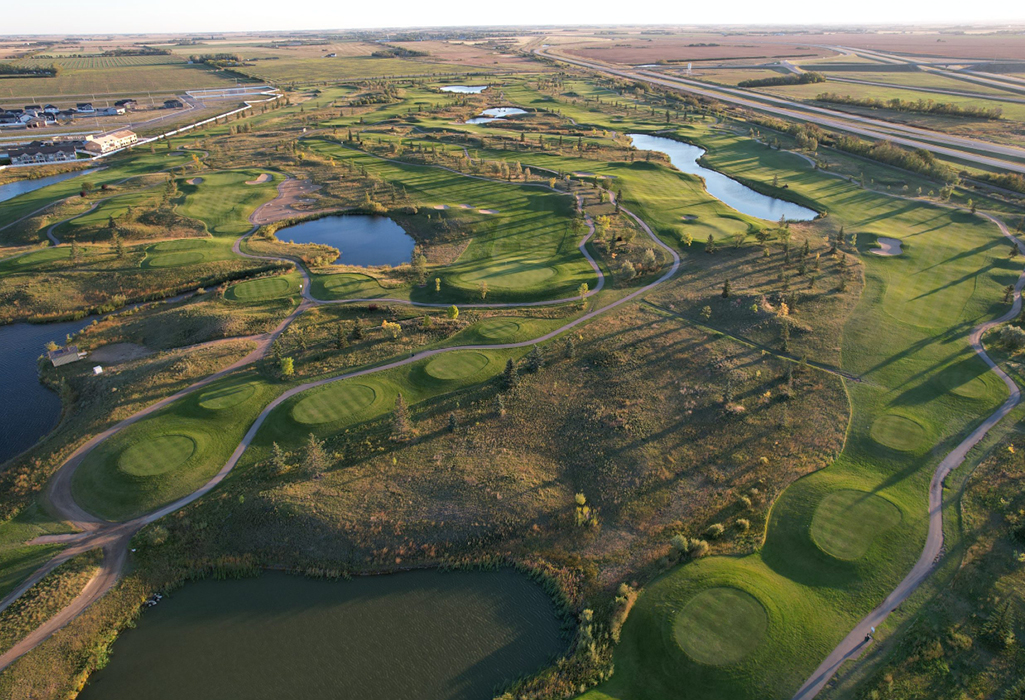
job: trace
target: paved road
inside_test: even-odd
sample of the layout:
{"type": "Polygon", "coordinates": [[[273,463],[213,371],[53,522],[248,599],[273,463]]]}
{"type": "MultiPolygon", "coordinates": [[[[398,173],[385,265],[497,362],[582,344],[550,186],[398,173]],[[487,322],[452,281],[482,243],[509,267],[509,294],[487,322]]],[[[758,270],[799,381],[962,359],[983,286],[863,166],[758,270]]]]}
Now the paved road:
{"type": "MultiPolygon", "coordinates": [[[[1015,284],[1014,299],[1011,309],[999,318],[982,324],[973,329],[970,335],[970,343],[973,350],[1008,387],[1009,397],[995,412],[988,417],[939,463],[930,482],[928,504],[929,524],[927,538],[920,557],[910,572],[879,606],[862,619],[820,665],[794,696],[794,700],[809,700],[817,695],[845,661],[857,658],[868,645],[867,637],[873,627],[879,627],[894,609],[906,600],[933,571],[941,554],[944,542],[942,516],[944,479],[955,469],[962,464],[969,451],[983,439],[991,429],[1018,405],[1021,395],[1017,385],[987,354],[980,339],[988,329],[1018,317],[1022,304],[1021,292],[1025,284],[1025,270],[1015,284]]],[[[983,214],[997,225],[1005,236],[1015,243],[1021,253],[1025,253],[1025,245],[1011,234],[1003,223],[993,217],[983,214]]]]}
{"type": "Polygon", "coordinates": [[[830,110],[771,96],[725,87],[714,87],[704,83],[645,70],[629,70],[537,50],[538,55],[614,76],[671,88],[793,119],[872,138],[891,142],[982,165],[1025,174],[1025,162],[1012,162],[1005,158],[1013,158],[1025,161],[1025,149],[940,133],[905,125],[830,110]],[[994,155],[983,155],[972,151],[980,151],[994,155]]]}
{"type": "MultiPolygon", "coordinates": [[[[88,453],[112,435],[181,398],[264,356],[277,336],[302,312],[320,302],[309,295],[309,275],[302,266],[298,267],[304,279],[304,301],[271,333],[266,335],[254,351],[230,366],[146,408],[97,435],[78,448],[61,467],[49,483],[46,494],[57,513],[78,529],[78,533],[38,537],[29,544],[64,543],[68,546],[0,602],[0,610],[9,605],[61,563],[79,554],[102,546],[104,556],[98,573],[69,605],[37,628],[0,657],[0,671],[40,644],[83,612],[116,584],[123,570],[131,537],[141,528],[197,500],[223,481],[241,457],[270,413],[285,400],[303,391],[334,382],[384,371],[413,363],[438,354],[469,349],[491,350],[521,348],[551,339],[612,309],[634,300],[675,275],[680,265],[679,254],[659,239],[645,222],[628,210],[621,208],[622,212],[634,219],[654,243],[669,254],[673,262],[661,277],[645,286],[603,307],[591,311],[557,329],[531,340],[508,344],[458,346],[424,351],[388,364],[311,382],[292,388],[278,397],[261,412],[230,457],[214,477],[196,491],[155,511],[125,522],[104,521],[86,512],[74,500],[71,490],[71,477],[88,453]]],[[[259,259],[290,259],[247,254],[240,250],[241,242],[259,227],[255,226],[235,242],[234,250],[241,255],[259,259]]],[[[593,225],[588,217],[589,231],[581,243],[581,249],[594,266],[599,277],[599,288],[605,276],[583,248],[593,231],[593,225]]],[[[492,304],[491,308],[519,308],[524,304],[492,304]]],[[[390,300],[394,303],[411,304],[406,300],[390,300]]],[[[250,218],[251,222],[259,218],[258,210],[250,218]]]]}

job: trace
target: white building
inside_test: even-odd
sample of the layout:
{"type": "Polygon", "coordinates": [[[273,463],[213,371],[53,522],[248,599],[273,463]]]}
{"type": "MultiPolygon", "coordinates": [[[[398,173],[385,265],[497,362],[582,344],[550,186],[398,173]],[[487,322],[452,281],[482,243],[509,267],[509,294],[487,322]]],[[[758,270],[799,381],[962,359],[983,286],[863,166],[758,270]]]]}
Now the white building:
{"type": "Polygon", "coordinates": [[[87,136],[83,149],[91,153],[104,154],[113,151],[125,148],[134,144],[138,141],[137,135],[133,132],[129,130],[120,130],[111,133],[95,136],[87,136]]]}

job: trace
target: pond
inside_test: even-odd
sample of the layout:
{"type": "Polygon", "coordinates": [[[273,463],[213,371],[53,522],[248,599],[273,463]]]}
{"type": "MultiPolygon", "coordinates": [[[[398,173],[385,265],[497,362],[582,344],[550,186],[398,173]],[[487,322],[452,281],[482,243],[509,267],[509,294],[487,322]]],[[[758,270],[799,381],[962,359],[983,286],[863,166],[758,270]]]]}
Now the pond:
{"type": "Polygon", "coordinates": [[[0,326],[0,366],[4,367],[0,375],[0,396],[5,397],[0,403],[0,464],[32,446],[55,427],[61,412],[61,403],[58,395],[41,384],[38,379],[37,357],[45,353],[45,345],[51,340],[63,345],[67,334],[75,334],[90,322],[82,320],[55,324],[32,324],[22,323],[0,326]]]}
{"type": "Polygon", "coordinates": [[[705,153],[704,149],[669,138],[638,134],[628,134],[635,149],[663,152],[668,156],[673,166],[685,173],[698,175],[703,178],[708,193],[734,209],[750,216],[770,221],[777,221],[783,216],[789,221],[809,221],[817,217],[817,212],[791,202],[762,194],[719,172],[701,166],[697,161],[705,153]]]}
{"type": "Polygon", "coordinates": [[[498,107],[494,108],[489,108],[482,111],[482,116],[469,119],[464,123],[468,124],[479,124],[502,120],[505,117],[514,115],[527,114],[526,110],[514,107],[498,107]]]}
{"type": "Polygon", "coordinates": [[[96,168],[86,170],[69,172],[43,178],[20,180],[0,185],[0,202],[8,200],[20,195],[40,189],[47,186],[52,185],[71,178],[80,176],[88,173],[95,172],[96,168]]]}
{"type": "Polygon", "coordinates": [[[78,700],[306,700],[312,698],[367,700],[488,700],[498,687],[541,668],[567,648],[553,601],[537,584],[513,570],[491,572],[414,572],[331,581],[270,572],[256,578],[237,580],[207,580],[189,584],[142,614],[136,628],[128,630],[113,644],[110,664],[93,675],[78,700]]]}
{"type": "Polygon", "coordinates": [[[444,86],[439,89],[443,92],[469,94],[480,94],[490,86],[487,85],[475,86],[453,85],[448,86],[444,86]]]}
{"type": "Polygon", "coordinates": [[[277,231],[276,236],[280,241],[292,241],[296,243],[313,243],[329,245],[339,249],[340,255],[333,264],[365,266],[387,265],[396,266],[410,261],[415,242],[398,223],[387,217],[363,215],[342,215],[326,217],[293,225],[277,231]]]}

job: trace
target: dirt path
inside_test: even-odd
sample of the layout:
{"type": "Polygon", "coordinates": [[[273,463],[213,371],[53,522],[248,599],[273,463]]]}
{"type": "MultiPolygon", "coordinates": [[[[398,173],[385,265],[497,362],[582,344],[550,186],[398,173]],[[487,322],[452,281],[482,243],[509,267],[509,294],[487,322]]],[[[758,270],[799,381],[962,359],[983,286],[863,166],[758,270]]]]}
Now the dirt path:
{"type": "MultiPolygon", "coordinates": [[[[1025,283],[1025,270],[1014,287],[1014,299],[1011,309],[1000,317],[975,327],[969,337],[971,348],[1008,387],[1009,397],[995,412],[988,417],[939,463],[930,482],[928,504],[929,527],[924,547],[915,566],[885,600],[860,621],[820,665],[794,696],[794,700],[809,700],[817,695],[845,661],[857,658],[870,642],[868,637],[872,629],[881,625],[893,610],[906,600],[932,573],[941,554],[944,542],[942,517],[943,497],[943,482],[950,473],[963,463],[969,451],[983,439],[991,429],[1018,405],[1021,395],[1017,385],[987,354],[981,340],[986,330],[1017,317],[1022,307],[1021,293],[1025,283]]],[[[1021,253],[1025,253],[1025,245],[1011,234],[1002,222],[987,214],[981,214],[997,225],[1005,236],[1015,243],[1021,253]]]]}

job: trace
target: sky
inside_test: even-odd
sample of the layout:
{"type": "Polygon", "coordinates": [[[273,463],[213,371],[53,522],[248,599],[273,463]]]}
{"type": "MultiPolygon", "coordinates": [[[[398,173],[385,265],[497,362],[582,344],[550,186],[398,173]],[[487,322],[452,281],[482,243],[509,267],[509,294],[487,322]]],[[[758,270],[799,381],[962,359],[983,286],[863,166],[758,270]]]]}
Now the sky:
{"type": "Polygon", "coordinates": [[[990,0],[975,3],[962,0],[775,0],[732,0],[725,2],[682,0],[602,0],[555,2],[548,0],[477,0],[389,0],[350,2],[343,0],[303,0],[295,3],[278,0],[178,0],[158,3],[135,0],[95,0],[84,5],[80,0],[48,0],[42,3],[1,0],[0,35],[37,34],[84,34],[282,30],[299,30],[486,25],[659,24],[767,24],[779,25],[836,24],[880,24],[1013,23],[1025,24],[1025,4],[1019,0],[990,0]]]}

